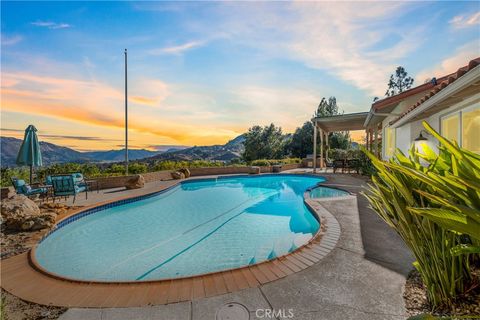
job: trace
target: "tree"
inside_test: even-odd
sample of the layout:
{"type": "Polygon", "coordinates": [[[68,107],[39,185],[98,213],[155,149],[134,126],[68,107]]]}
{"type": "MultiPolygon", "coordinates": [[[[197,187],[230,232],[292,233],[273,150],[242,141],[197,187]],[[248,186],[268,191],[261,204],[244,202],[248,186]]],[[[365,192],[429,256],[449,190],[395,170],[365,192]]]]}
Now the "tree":
{"type": "MultiPolygon", "coordinates": [[[[340,113],[338,105],[335,97],[332,96],[327,99],[323,97],[317,109],[316,114],[317,117],[326,117],[338,115],[344,112],[340,113]]],[[[332,132],[328,134],[329,144],[330,148],[344,149],[348,149],[350,142],[350,137],[348,132],[332,132]]],[[[312,125],[312,130],[314,129],[312,125]]],[[[313,137],[313,131],[312,132],[313,137]]]]}
{"type": "Polygon", "coordinates": [[[251,161],[259,159],[279,159],[285,155],[285,140],[280,127],[276,127],[273,123],[268,126],[262,127],[257,125],[250,128],[245,135],[243,159],[246,161],[251,161]]]}
{"type": "Polygon", "coordinates": [[[316,114],[317,117],[325,117],[332,116],[340,114],[339,111],[338,104],[337,106],[336,98],[332,96],[332,97],[328,98],[328,101],[324,96],[321,101],[317,109],[316,114]]]}
{"type": "Polygon", "coordinates": [[[411,88],[412,85],[414,81],[414,79],[408,76],[408,74],[402,66],[398,66],[395,72],[395,75],[391,73],[390,79],[388,83],[388,88],[385,94],[387,97],[395,95],[400,93],[411,88]]]}
{"type": "Polygon", "coordinates": [[[296,129],[288,146],[288,151],[292,156],[300,158],[305,158],[309,154],[313,154],[313,133],[314,129],[311,121],[308,121],[303,124],[303,126],[296,129]]]}

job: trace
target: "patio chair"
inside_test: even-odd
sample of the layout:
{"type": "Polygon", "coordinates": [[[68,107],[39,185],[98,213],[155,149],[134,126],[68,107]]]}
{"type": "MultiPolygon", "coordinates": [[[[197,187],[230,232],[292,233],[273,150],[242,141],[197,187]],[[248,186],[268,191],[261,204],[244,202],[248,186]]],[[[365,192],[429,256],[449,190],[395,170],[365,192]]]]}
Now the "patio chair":
{"type": "Polygon", "coordinates": [[[77,173],[72,173],[72,174],[74,181],[75,185],[79,186],[80,187],[87,187],[87,185],[85,181],[85,179],[82,173],[76,172],[77,173]]]}
{"type": "Polygon", "coordinates": [[[68,175],[60,175],[52,176],[53,190],[53,196],[55,202],[55,197],[65,197],[65,200],[68,196],[73,195],[73,203],[75,203],[76,195],[81,192],[85,192],[86,199],[88,199],[88,189],[86,185],[76,185],[73,173],[68,175]]]}
{"type": "Polygon", "coordinates": [[[22,179],[19,179],[15,177],[12,177],[11,180],[17,194],[19,194],[24,195],[28,197],[36,195],[46,196],[47,194],[47,188],[40,187],[38,188],[33,188],[22,179]]]}
{"type": "Polygon", "coordinates": [[[339,169],[341,169],[343,173],[344,172],[345,166],[345,160],[341,159],[338,159],[333,161],[333,173],[336,173],[336,170],[339,169]]]}
{"type": "Polygon", "coordinates": [[[353,170],[357,172],[358,175],[359,173],[360,167],[360,163],[359,159],[348,159],[346,162],[346,167],[349,173],[350,173],[351,170],[353,170]]]}
{"type": "Polygon", "coordinates": [[[45,179],[45,185],[47,186],[51,186],[53,185],[52,181],[52,177],[51,175],[47,175],[45,179]]]}

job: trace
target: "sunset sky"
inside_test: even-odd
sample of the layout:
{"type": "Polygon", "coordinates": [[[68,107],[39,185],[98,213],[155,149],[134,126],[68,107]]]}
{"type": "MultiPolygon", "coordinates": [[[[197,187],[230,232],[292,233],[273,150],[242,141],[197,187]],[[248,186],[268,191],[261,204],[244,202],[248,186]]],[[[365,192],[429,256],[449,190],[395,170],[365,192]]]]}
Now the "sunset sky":
{"type": "Polygon", "coordinates": [[[389,76],[400,64],[415,78],[415,84],[422,84],[425,79],[455,71],[480,54],[480,2],[319,2],[257,2],[83,2],[9,2],[1,1],[1,136],[22,137],[26,126],[33,123],[38,129],[42,140],[82,150],[118,149],[123,147],[124,103],[124,47],[129,49],[129,89],[130,147],[155,149],[160,145],[204,145],[224,143],[242,133],[255,124],[265,125],[272,122],[282,127],[285,132],[292,132],[311,117],[322,97],[335,96],[339,105],[346,113],[368,111],[374,96],[383,97],[389,76]]]}

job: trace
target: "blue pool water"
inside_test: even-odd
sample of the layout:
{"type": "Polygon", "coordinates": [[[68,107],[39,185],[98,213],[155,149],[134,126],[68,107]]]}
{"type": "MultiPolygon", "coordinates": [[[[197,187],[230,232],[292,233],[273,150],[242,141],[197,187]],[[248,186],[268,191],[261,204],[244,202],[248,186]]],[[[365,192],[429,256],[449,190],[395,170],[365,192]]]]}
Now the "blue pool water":
{"type": "MultiPolygon", "coordinates": [[[[183,277],[235,268],[275,258],[292,251],[309,241],[319,228],[319,223],[303,203],[303,193],[309,188],[325,180],[319,177],[284,175],[270,175],[253,177],[228,177],[208,180],[188,181],[155,196],[101,210],[64,225],[45,238],[36,249],[36,259],[43,268],[59,275],[82,280],[136,281],[183,277]]],[[[334,192],[339,190],[322,188],[334,192]]]]}

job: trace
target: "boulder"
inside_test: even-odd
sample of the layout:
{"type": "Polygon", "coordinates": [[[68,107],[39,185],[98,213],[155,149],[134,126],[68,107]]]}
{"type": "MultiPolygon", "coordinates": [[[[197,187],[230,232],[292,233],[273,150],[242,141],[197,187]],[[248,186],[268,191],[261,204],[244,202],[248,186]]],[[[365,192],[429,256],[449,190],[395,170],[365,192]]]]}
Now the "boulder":
{"type": "Polygon", "coordinates": [[[181,172],[177,171],[171,173],[173,179],[185,179],[185,174],[181,172]]]}
{"type": "Polygon", "coordinates": [[[145,180],[143,176],[137,174],[127,180],[125,185],[126,189],[134,189],[143,188],[145,184],[145,180]]]}
{"type": "Polygon", "coordinates": [[[7,229],[19,231],[33,231],[52,227],[56,220],[56,214],[53,212],[41,212],[37,204],[33,201],[23,195],[16,195],[11,198],[3,200],[1,206],[2,224],[4,224],[7,229]]]}
{"type": "Polygon", "coordinates": [[[52,212],[58,215],[67,213],[69,209],[69,206],[65,204],[57,202],[56,203],[50,202],[45,202],[39,205],[41,212],[52,212]]]}
{"type": "Polygon", "coordinates": [[[189,178],[191,175],[191,174],[188,168],[183,168],[179,170],[178,171],[178,172],[183,173],[185,177],[185,178],[189,178]]]}

